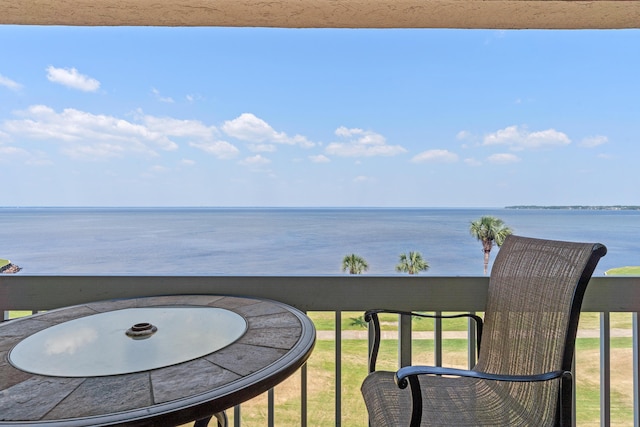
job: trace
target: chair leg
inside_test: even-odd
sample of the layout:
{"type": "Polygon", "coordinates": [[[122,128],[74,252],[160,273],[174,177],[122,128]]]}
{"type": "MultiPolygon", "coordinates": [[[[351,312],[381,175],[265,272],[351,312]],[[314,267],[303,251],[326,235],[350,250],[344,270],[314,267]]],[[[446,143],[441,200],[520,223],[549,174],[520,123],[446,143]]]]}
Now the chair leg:
{"type": "Polygon", "coordinates": [[[218,422],[218,427],[227,427],[228,425],[228,419],[225,411],[222,412],[217,413],[213,416],[215,416],[218,422]]]}
{"type": "MultiPolygon", "coordinates": [[[[216,418],[218,427],[227,427],[228,425],[228,419],[225,412],[224,411],[212,415],[216,418]]],[[[210,420],[211,420],[212,416],[210,416],[209,417],[198,420],[194,423],[194,427],[207,427],[210,420]]]]}

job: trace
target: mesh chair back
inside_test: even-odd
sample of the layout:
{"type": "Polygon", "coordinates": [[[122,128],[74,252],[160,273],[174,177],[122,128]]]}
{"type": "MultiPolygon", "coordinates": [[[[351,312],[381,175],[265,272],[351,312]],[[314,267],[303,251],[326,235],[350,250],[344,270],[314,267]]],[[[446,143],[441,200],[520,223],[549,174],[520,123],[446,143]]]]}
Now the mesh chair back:
{"type": "Polygon", "coordinates": [[[515,236],[509,236],[501,247],[492,267],[481,349],[476,370],[500,374],[531,375],[562,369],[570,371],[581,303],[588,282],[599,259],[607,251],[604,246],[597,244],[553,241],[515,236]]]}
{"type": "MultiPolygon", "coordinates": [[[[599,244],[565,242],[509,236],[502,245],[492,267],[481,348],[475,370],[499,374],[522,375],[532,375],[559,370],[570,371],[573,357],[581,304],[589,280],[599,260],[606,252],[606,248],[599,244]]],[[[561,390],[559,381],[551,381],[535,383],[510,383],[494,384],[493,390],[509,403],[498,412],[510,426],[513,419],[523,419],[526,426],[533,420],[525,421],[534,414],[537,425],[571,425],[571,379],[565,379],[561,390]]]]}

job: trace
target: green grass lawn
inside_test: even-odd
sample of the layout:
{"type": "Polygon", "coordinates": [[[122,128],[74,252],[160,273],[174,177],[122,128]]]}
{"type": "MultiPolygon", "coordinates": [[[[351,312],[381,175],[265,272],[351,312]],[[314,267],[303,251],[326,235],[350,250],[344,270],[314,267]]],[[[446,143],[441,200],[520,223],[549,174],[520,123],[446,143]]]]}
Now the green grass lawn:
{"type": "Polygon", "coordinates": [[[639,276],[640,274],[640,266],[627,266],[625,267],[613,268],[606,271],[605,274],[608,275],[624,275],[639,276]]]}
{"type": "MultiPolygon", "coordinates": [[[[335,315],[331,312],[313,312],[308,315],[313,321],[318,331],[330,331],[334,329],[335,315]]],[[[364,330],[363,326],[359,326],[354,320],[363,315],[363,312],[343,312],[341,318],[341,326],[342,330],[364,330]]],[[[611,313],[610,318],[611,328],[631,329],[631,313],[611,313]]],[[[599,329],[599,313],[583,312],[580,318],[580,328],[589,329],[599,329]]],[[[454,331],[466,331],[468,323],[467,318],[443,319],[443,330],[454,331]]],[[[414,331],[434,331],[434,321],[431,319],[422,319],[414,318],[412,322],[412,327],[414,331]]],[[[382,330],[397,330],[397,315],[389,314],[380,315],[381,327],[382,330]]],[[[443,313],[446,314],[455,314],[453,313],[443,313]]]]}
{"type": "Polygon", "coordinates": [[[13,319],[30,315],[33,313],[30,311],[9,311],[9,315],[8,317],[9,319],[13,319]]]}
{"type": "MultiPolygon", "coordinates": [[[[334,330],[335,314],[331,312],[314,312],[309,314],[315,325],[317,330],[334,330]]],[[[363,316],[363,312],[342,312],[341,325],[342,330],[364,330],[365,328],[359,325],[357,320],[363,316]]],[[[415,331],[434,331],[434,322],[432,319],[420,318],[414,318],[412,321],[412,329],[415,331]]],[[[465,318],[457,318],[455,319],[448,319],[443,321],[447,330],[458,331],[463,331],[467,329],[468,320],[465,318]]],[[[397,320],[398,316],[394,314],[380,314],[381,330],[397,330],[397,320]]]]}

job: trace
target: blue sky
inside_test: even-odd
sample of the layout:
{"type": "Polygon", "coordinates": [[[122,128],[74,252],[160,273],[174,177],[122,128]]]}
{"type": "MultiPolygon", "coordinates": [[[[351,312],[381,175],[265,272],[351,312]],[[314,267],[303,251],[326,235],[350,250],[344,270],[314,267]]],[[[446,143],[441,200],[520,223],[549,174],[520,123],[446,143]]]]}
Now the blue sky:
{"type": "Polygon", "coordinates": [[[640,205],[638,157],[640,143],[640,31],[346,30],[195,28],[92,28],[0,26],[0,180],[4,188],[0,206],[272,206],[495,207],[519,204],[631,204],[640,205]]]}

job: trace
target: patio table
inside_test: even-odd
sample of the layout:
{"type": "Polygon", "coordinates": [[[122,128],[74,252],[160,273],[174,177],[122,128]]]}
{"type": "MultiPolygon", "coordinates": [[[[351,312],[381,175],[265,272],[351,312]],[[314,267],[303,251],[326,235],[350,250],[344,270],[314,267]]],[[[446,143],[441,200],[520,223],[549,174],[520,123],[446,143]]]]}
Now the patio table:
{"type": "Polygon", "coordinates": [[[176,425],[208,418],[267,391],[294,373],[309,358],[315,342],[315,328],[307,316],[293,307],[274,301],[244,297],[208,295],[170,295],[87,303],[0,323],[0,426],[16,426],[45,425],[55,427],[125,425],[129,426],[176,425]]]}

